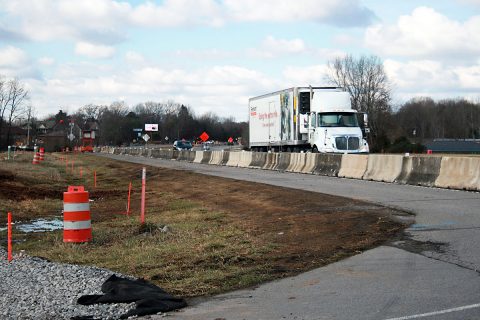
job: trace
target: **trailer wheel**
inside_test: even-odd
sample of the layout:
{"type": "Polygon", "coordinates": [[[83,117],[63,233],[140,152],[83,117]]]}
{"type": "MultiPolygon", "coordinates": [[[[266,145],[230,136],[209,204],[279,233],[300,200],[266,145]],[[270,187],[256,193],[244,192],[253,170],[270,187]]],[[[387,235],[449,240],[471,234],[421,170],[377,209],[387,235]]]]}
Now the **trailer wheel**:
{"type": "Polygon", "coordinates": [[[312,150],[312,153],[318,153],[319,152],[317,147],[315,145],[312,150]]]}

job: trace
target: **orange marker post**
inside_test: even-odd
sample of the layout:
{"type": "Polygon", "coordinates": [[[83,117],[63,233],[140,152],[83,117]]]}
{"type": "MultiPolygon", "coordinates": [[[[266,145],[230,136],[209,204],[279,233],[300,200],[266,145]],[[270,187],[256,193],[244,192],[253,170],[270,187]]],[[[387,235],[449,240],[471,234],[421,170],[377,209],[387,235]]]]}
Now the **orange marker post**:
{"type": "Polygon", "coordinates": [[[144,224],[145,218],[145,201],[146,183],[146,169],[145,166],[142,170],[142,185],[141,204],[141,214],[140,221],[141,219],[141,224],[144,224]]]}
{"type": "Polygon", "coordinates": [[[132,184],[130,181],[129,185],[128,194],[127,206],[127,210],[126,214],[129,215],[130,215],[130,208],[131,194],[132,184]]]}
{"type": "Polygon", "coordinates": [[[12,221],[12,217],[10,212],[8,212],[8,218],[7,216],[8,222],[7,230],[8,235],[7,244],[8,256],[8,260],[9,262],[12,261],[12,221]]]}

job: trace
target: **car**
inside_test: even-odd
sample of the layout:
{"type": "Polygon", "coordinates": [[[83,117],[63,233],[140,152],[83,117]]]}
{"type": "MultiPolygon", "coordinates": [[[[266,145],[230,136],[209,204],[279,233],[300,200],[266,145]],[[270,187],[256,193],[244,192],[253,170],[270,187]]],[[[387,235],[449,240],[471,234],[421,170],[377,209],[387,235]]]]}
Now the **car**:
{"type": "Polygon", "coordinates": [[[173,144],[173,150],[179,150],[177,151],[186,150],[191,150],[192,148],[192,144],[190,141],[182,140],[175,140],[173,144]]]}

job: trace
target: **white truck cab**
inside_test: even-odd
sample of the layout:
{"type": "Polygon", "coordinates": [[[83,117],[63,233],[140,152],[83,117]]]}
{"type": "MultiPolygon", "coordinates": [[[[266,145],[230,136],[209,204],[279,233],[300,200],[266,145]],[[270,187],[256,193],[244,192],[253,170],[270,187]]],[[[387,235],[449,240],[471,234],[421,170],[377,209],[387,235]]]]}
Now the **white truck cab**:
{"type": "Polygon", "coordinates": [[[368,143],[364,138],[358,122],[357,111],[351,108],[350,96],[347,92],[329,91],[321,91],[312,93],[310,111],[307,115],[308,127],[300,131],[308,134],[307,139],[311,147],[313,152],[330,153],[340,153],[344,152],[353,153],[369,153],[369,148],[368,143]]]}

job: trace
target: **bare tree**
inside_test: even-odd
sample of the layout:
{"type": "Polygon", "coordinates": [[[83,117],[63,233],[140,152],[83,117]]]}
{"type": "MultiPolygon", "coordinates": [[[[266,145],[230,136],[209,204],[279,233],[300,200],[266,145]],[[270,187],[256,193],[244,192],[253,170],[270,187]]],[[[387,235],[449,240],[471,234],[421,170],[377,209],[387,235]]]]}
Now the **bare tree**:
{"type": "Polygon", "coordinates": [[[362,112],[366,112],[369,116],[369,123],[371,130],[374,144],[379,137],[386,134],[385,122],[391,112],[390,102],[391,98],[391,86],[384,69],[382,60],[376,56],[361,56],[357,59],[351,55],[343,57],[339,57],[328,63],[328,72],[326,78],[333,85],[344,88],[350,94],[353,108],[362,112]]]}
{"type": "Polygon", "coordinates": [[[10,139],[12,123],[20,117],[25,110],[23,109],[24,103],[28,98],[28,92],[22,83],[17,79],[13,79],[8,81],[3,77],[0,76],[0,137],[2,134],[4,124],[6,127],[6,136],[4,145],[10,144],[10,139]]]}

